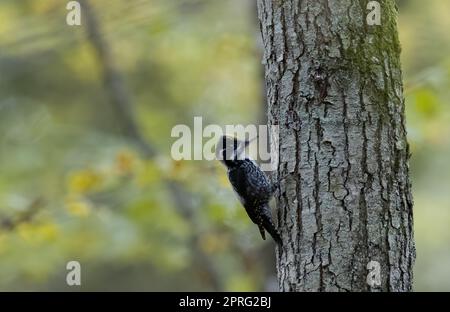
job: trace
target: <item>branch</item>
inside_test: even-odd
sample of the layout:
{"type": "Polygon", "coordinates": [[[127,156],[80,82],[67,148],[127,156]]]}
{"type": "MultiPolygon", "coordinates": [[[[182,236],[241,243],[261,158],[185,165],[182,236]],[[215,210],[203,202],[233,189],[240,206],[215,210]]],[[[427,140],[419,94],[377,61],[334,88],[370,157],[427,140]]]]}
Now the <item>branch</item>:
{"type": "MultiPolygon", "coordinates": [[[[80,0],[85,13],[86,18],[87,32],[89,41],[95,49],[102,71],[104,86],[106,91],[110,97],[111,104],[117,113],[117,118],[120,118],[125,135],[135,141],[140,148],[143,155],[147,158],[154,158],[158,154],[155,148],[146,140],[143,137],[139,130],[132,106],[132,102],[131,97],[127,91],[120,72],[115,68],[108,44],[101,35],[99,24],[94,11],[87,0],[80,0]]],[[[191,199],[190,201],[191,194],[186,191],[180,183],[165,178],[163,181],[169,191],[177,209],[179,214],[189,223],[195,228],[196,219],[191,199]]],[[[216,291],[222,291],[222,284],[218,273],[215,269],[211,260],[200,247],[198,234],[194,234],[190,240],[198,267],[204,269],[207,274],[207,278],[212,288],[216,291]]]]}
{"type": "Polygon", "coordinates": [[[16,227],[25,222],[30,222],[35,216],[39,211],[44,204],[44,201],[42,197],[38,197],[32,201],[27,209],[14,218],[12,217],[5,217],[0,220],[0,230],[9,231],[13,231],[16,227]]]}
{"type": "Polygon", "coordinates": [[[87,33],[89,41],[92,45],[97,55],[98,60],[101,65],[104,86],[110,99],[111,104],[116,113],[116,117],[120,123],[123,134],[136,142],[146,157],[154,157],[157,151],[149,144],[145,140],[138,128],[132,104],[131,96],[126,88],[120,73],[114,65],[113,59],[110,51],[110,47],[101,34],[100,27],[94,11],[87,0],[81,0],[80,3],[84,9],[87,33]]]}

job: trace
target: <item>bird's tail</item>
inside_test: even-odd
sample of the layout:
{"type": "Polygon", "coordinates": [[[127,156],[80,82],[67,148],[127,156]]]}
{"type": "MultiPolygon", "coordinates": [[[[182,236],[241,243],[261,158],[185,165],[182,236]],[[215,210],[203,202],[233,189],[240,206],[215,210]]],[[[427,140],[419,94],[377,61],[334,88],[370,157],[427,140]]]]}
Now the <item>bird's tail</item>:
{"type": "Polygon", "coordinates": [[[263,210],[267,212],[265,213],[264,214],[262,218],[262,224],[265,230],[270,234],[277,244],[282,245],[282,241],[281,236],[275,225],[272,220],[272,217],[270,213],[270,207],[266,207],[268,208],[263,210]]]}

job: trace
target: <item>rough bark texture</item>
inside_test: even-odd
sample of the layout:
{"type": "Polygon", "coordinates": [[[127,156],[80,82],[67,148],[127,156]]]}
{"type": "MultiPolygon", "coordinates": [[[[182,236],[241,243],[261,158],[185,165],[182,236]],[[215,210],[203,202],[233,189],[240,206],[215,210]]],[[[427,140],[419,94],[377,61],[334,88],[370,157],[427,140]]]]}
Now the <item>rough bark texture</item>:
{"type": "Polygon", "coordinates": [[[396,10],[394,0],[381,0],[381,26],[368,26],[366,22],[368,0],[257,0],[265,51],[264,59],[268,96],[269,123],[280,127],[278,176],[283,177],[277,197],[278,221],[284,244],[277,253],[277,266],[280,291],[410,291],[412,287],[412,268],[415,256],[413,236],[412,201],[408,171],[409,150],[406,139],[402,77],[399,58],[400,48],[396,26],[396,10]],[[381,266],[381,285],[370,287],[367,282],[369,261],[378,261],[381,266]]]}

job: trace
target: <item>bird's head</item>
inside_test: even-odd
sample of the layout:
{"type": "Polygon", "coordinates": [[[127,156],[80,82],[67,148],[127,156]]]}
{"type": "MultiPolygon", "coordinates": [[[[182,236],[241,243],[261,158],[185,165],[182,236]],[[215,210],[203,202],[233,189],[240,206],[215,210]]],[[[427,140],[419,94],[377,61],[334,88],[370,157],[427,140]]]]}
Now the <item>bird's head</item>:
{"type": "Polygon", "coordinates": [[[246,148],[256,137],[250,140],[239,140],[235,137],[224,135],[220,139],[216,147],[216,158],[226,165],[230,162],[237,160],[245,159],[245,152],[246,148]]]}

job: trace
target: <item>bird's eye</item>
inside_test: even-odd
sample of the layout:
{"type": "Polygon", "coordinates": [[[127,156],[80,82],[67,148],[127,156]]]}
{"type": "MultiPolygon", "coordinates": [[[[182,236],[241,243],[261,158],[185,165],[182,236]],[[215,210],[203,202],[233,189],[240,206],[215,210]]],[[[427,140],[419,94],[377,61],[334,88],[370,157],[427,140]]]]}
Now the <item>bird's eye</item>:
{"type": "Polygon", "coordinates": [[[234,158],[234,150],[229,148],[228,149],[224,149],[223,152],[223,159],[226,160],[233,160],[234,158]]]}

